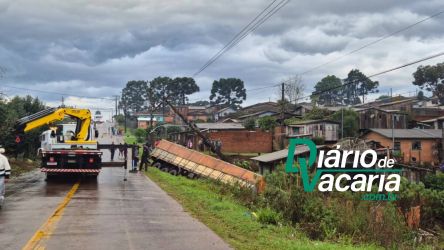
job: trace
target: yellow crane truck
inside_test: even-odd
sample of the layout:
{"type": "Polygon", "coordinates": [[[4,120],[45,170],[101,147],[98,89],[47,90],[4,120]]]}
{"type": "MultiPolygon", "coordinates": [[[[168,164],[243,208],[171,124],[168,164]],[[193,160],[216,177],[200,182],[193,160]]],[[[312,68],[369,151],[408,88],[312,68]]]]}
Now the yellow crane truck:
{"type": "Polygon", "coordinates": [[[73,108],[60,107],[58,108],[50,108],[22,118],[17,121],[15,127],[17,132],[21,135],[29,131],[46,125],[50,125],[57,121],[63,121],[67,116],[75,120],[76,124],[62,124],[56,125],[43,132],[40,137],[41,147],[37,150],[41,160],[41,171],[46,173],[47,176],[59,174],[81,173],[88,175],[96,176],[100,173],[102,152],[98,149],[98,145],[97,141],[93,140],[93,132],[91,126],[91,114],[90,110],[73,108]]]}

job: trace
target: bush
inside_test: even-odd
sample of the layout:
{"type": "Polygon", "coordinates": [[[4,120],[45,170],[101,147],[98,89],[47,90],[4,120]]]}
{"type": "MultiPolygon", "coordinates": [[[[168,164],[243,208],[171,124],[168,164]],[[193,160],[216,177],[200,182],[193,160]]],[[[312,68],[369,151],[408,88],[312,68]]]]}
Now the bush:
{"type": "Polygon", "coordinates": [[[138,128],[134,130],[134,136],[135,136],[138,143],[143,143],[147,136],[147,131],[144,129],[138,128]]]}
{"type": "Polygon", "coordinates": [[[424,181],[423,181],[426,188],[428,188],[442,191],[443,189],[444,191],[444,173],[438,173],[436,174],[427,174],[424,179],[424,181]]]}
{"type": "Polygon", "coordinates": [[[255,119],[251,118],[246,119],[243,123],[243,126],[248,130],[254,130],[256,126],[256,122],[255,119]]]}
{"type": "Polygon", "coordinates": [[[312,140],[316,145],[324,145],[325,141],[326,140],[322,137],[313,137],[312,140]]]}
{"type": "Polygon", "coordinates": [[[263,208],[258,210],[256,214],[257,215],[257,219],[261,224],[270,225],[278,225],[282,220],[282,215],[279,213],[267,207],[268,208],[263,208]]]}
{"type": "Polygon", "coordinates": [[[266,130],[265,131],[274,129],[275,126],[276,128],[277,123],[275,118],[270,116],[265,116],[258,119],[258,125],[262,130],[266,130]]]}

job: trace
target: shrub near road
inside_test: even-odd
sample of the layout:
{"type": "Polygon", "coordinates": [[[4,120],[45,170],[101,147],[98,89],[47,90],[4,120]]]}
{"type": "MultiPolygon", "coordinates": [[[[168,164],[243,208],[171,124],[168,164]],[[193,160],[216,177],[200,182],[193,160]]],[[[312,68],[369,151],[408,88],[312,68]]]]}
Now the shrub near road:
{"type": "Polygon", "coordinates": [[[287,225],[283,222],[282,215],[271,209],[265,208],[252,209],[253,203],[249,208],[241,203],[239,199],[253,202],[250,197],[251,195],[241,189],[235,190],[225,185],[202,179],[194,180],[190,180],[183,177],[172,176],[151,167],[146,174],[170,195],[180,202],[185,209],[208,226],[232,246],[237,249],[361,249],[377,249],[377,247],[371,246],[364,246],[360,247],[346,243],[334,243],[315,241],[309,239],[296,227],[287,225]]]}

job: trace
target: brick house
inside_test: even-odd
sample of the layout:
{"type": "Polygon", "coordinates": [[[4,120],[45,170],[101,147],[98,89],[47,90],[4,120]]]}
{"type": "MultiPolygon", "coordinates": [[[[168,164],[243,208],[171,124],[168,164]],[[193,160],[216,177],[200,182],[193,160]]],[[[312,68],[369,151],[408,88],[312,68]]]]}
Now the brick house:
{"type": "Polygon", "coordinates": [[[407,164],[430,164],[437,167],[441,160],[439,155],[442,136],[442,130],[432,129],[369,129],[362,137],[367,140],[372,140],[378,142],[383,146],[394,150],[395,154],[399,154],[401,161],[407,164]],[[394,146],[393,143],[393,137],[394,139],[394,146]]]}
{"type": "MultiPolygon", "coordinates": [[[[250,131],[245,129],[242,124],[238,123],[197,123],[196,126],[212,141],[219,141],[221,144],[221,151],[225,153],[267,153],[272,151],[272,133],[260,130],[250,131]]],[[[192,132],[188,131],[175,134],[171,140],[183,145],[189,145],[190,140],[193,149],[200,150],[201,138],[192,132]]],[[[209,150],[206,147],[205,150],[209,150]]]]}
{"type": "Polygon", "coordinates": [[[306,137],[310,138],[319,137],[323,138],[327,142],[336,142],[339,138],[338,134],[339,134],[340,123],[339,122],[323,119],[325,120],[313,120],[301,121],[295,122],[286,126],[286,130],[285,132],[287,137],[306,137]]]}

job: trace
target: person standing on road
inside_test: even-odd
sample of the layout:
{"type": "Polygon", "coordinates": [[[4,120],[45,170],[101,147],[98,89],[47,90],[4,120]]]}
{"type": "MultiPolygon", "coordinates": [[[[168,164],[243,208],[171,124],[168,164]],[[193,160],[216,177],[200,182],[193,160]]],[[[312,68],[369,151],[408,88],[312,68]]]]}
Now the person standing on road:
{"type": "Polygon", "coordinates": [[[139,171],[142,171],[143,168],[146,172],[147,171],[148,163],[148,158],[150,151],[150,146],[151,146],[148,141],[143,147],[143,150],[140,164],[139,169],[139,171]]]}
{"type": "Polygon", "coordinates": [[[3,155],[5,153],[5,149],[1,147],[0,148],[0,208],[2,207],[4,202],[5,196],[5,179],[9,179],[11,168],[8,161],[7,157],[3,155]]]}
{"type": "Polygon", "coordinates": [[[136,143],[134,142],[133,146],[132,147],[132,167],[133,171],[137,171],[138,161],[139,160],[138,155],[138,147],[136,143]]]}
{"type": "Polygon", "coordinates": [[[113,141],[110,147],[111,157],[111,161],[113,161],[114,157],[115,150],[115,146],[114,141],[113,141]]]}

